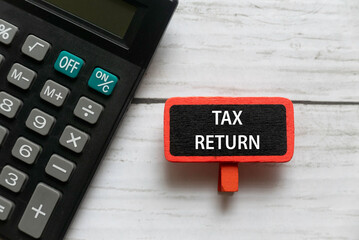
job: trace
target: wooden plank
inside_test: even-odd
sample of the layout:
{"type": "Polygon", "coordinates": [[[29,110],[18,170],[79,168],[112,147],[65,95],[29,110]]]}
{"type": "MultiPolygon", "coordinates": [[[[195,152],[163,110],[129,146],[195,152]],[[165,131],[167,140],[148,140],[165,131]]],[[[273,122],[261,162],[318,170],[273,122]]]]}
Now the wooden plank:
{"type": "Polygon", "coordinates": [[[177,96],[281,96],[296,100],[335,101],[359,101],[358,93],[359,87],[359,2],[354,0],[343,1],[339,0],[284,1],[248,0],[244,1],[232,0],[181,0],[177,11],[174,17],[137,95],[138,98],[165,98],[177,96]]]}
{"type": "Polygon", "coordinates": [[[211,240],[224,239],[301,239],[358,239],[359,233],[359,149],[359,105],[347,106],[295,105],[296,133],[296,143],[293,161],[286,164],[240,164],[240,173],[239,192],[233,195],[218,195],[217,190],[218,165],[214,164],[177,164],[169,163],[164,159],[163,148],[163,104],[139,104],[131,107],[120,130],[117,134],[109,152],[82,205],[67,237],[68,240],[129,239],[207,239],[211,240]]]}

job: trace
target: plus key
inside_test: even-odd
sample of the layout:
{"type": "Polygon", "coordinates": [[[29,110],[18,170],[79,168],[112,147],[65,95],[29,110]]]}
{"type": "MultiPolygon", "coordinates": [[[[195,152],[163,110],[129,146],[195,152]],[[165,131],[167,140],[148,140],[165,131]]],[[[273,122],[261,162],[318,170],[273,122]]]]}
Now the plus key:
{"type": "Polygon", "coordinates": [[[57,203],[61,196],[60,192],[46,185],[46,184],[41,183],[37,185],[37,186],[32,196],[22,217],[18,226],[21,231],[37,239],[40,238],[49,220],[51,215],[55,208],[57,203]]]}
{"type": "Polygon", "coordinates": [[[35,213],[35,219],[36,219],[40,216],[38,215],[46,216],[46,213],[44,212],[42,212],[43,204],[39,204],[41,205],[37,208],[33,207],[31,208],[35,213]]]}

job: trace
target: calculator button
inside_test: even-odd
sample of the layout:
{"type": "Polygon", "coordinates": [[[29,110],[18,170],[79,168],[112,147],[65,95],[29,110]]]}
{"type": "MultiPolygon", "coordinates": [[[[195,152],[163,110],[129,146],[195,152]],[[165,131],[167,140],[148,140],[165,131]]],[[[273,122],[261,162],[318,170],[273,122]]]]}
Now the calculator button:
{"type": "Polygon", "coordinates": [[[59,56],[54,66],[54,68],[58,71],[71,78],[76,78],[78,75],[81,69],[84,64],[84,61],[80,58],[66,51],[62,51],[59,56]]]}
{"type": "Polygon", "coordinates": [[[0,66],[5,59],[4,56],[0,54],[0,66]]]}
{"type": "Polygon", "coordinates": [[[40,97],[44,100],[58,107],[62,106],[68,95],[70,91],[69,90],[69,89],[51,80],[48,80],[45,84],[40,94],[40,97]]]}
{"type": "Polygon", "coordinates": [[[1,114],[11,119],[14,118],[22,105],[22,101],[16,98],[5,92],[0,92],[0,114],[1,114]]]}
{"type": "Polygon", "coordinates": [[[15,205],[10,201],[5,198],[4,198],[0,196],[0,220],[2,221],[6,221],[9,217],[10,214],[15,205]]]}
{"type": "Polygon", "coordinates": [[[12,155],[16,158],[28,164],[33,164],[36,160],[38,157],[42,149],[42,147],[32,142],[25,138],[21,137],[20,136],[16,142],[12,150],[12,155]]]}
{"type": "Polygon", "coordinates": [[[75,164],[69,161],[58,155],[54,154],[55,155],[52,155],[47,165],[45,170],[47,174],[63,182],[67,182],[71,175],[75,167],[75,164]]]}
{"type": "Polygon", "coordinates": [[[33,109],[30,114],[26,122],[26,126],[30,129],[36,132],[41,135],[45,136],[49,133],[55,122],[56,121],[54,117],[38,109],[33,109]]]}
{"type": "Polygon", "coordinates": [[[20,191],[28,178],[28,176],[24,173],[10,166],[5,166],[2,170],[1,174],[0,175],[0,185],[16,193],[20,192],[20,191]]]}
{"type": "Polygon", "coordinates": [[[62,135],[60,139],[60,144],[65,147],[77,153],[81,153],[83,150],[86,144],[89,139],[89,135],[71,126],[67,126],[62,134],[62,135]]]}
{"type": "Polygon", "coordinates": [[[36,73],[32,70],[20,64],[16,63],[12,66],[12,67],[7,77],[7,80],[11,83],[17,86],[22,89],[26,90],[29,89],[32,83],[36,76],[36,73]]]}
{"type": "Polygon", "coordinates": [[[18,30],[19,29],[15,26],[1,19],[0,20],[0,42],[4,44],[9,45],[13,40],[18,30]]]}
{"type": "Polygon", "coordinates": [[[61,196],[60,192],[40,182],[37,186],[33,194],[19,223],[18,228],[23,232],[27,234],[36,239],[40,238],[53,211],[55,207],[61,196]]]}
{"type": "Polygon", "coordinates": [[[118,78],[114,75],[100,68],[96,68],[93,72],[89,80],[88,85],[93,89],[103,94],[108,96],[111,95],[118,81],[118,78]]]}
{"type": "Polygon", "coordinates": [[[95,124],[98,120],[101,114],[104,109],[103,106],[85,97],[81,97],[74,111],[74,115],[92,124],[95,124]]]}
{"type": "Polygon", "coordinates": [[[29,35],[26,40],[23,46],[22,47],[22,53],[38,61],[42,61],[45,57],[51,45],[47,42],[33,35],[29,35]]]}
{"type": "Polygon", "coordinates": [[[2,145],[9,132],[8,129],[4,128],[6,127],[0,126],[0,145],[2,145]]]}

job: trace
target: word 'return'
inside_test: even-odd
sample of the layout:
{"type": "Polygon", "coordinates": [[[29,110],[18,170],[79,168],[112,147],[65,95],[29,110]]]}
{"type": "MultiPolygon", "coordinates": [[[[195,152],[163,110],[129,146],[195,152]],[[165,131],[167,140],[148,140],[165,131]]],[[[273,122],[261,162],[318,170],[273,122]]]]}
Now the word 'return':
{"type": "MultiPolygon", "coordinates": [[[[237,149],[241,150],[243,149],[245,150],[260,149],[260,135],[246,135],[224,134],[213,134],[209,135],[195,135],[195,150],[220,150],[224,149],[231,150],[237,149]]],[[[243,111],[227,111],[213,110],[212,113],[214,117],[214,122],[215,126],[233,126],[237,125],[244,126],[241,118],[243,111]]]]}

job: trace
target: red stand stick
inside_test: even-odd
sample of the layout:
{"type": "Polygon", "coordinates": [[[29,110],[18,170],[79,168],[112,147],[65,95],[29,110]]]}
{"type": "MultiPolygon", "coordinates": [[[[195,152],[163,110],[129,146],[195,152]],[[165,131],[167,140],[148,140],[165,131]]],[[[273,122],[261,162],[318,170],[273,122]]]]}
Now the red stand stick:
{"type": "Polygon", "coordinates": [[[239,179],[238,178],[239,174],[238,167],[238,163],[220,163],[219,166],[219,172],[218,187],[218,191],[221,192],[237,192],[238,190],[238,183],[239,179]]]}

